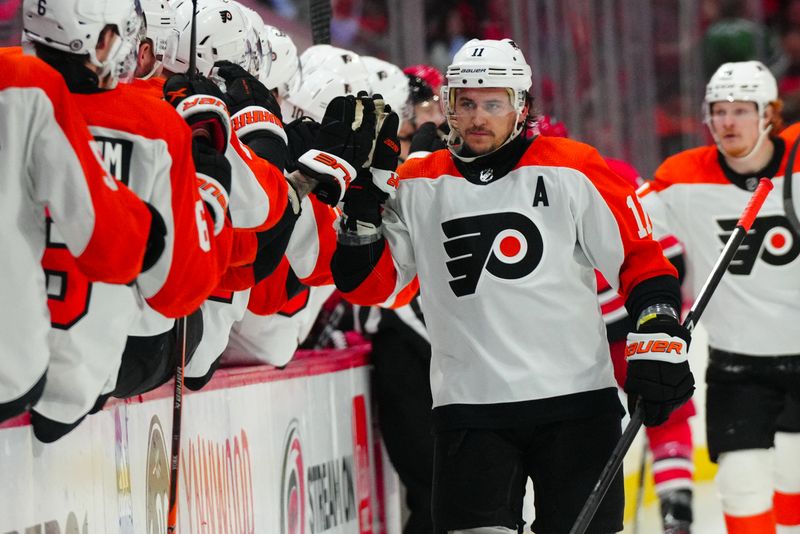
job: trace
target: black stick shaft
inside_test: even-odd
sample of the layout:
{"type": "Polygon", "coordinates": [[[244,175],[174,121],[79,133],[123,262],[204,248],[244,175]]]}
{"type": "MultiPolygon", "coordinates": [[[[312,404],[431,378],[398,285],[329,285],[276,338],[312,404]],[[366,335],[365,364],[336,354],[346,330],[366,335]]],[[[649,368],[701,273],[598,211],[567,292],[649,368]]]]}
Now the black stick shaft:
{"type": "Polygon", "coordinates": [[[330,44],[331,40],[330,29],[330,23],[332,15],[331,0],[309,0],[310,14],[310,20],[313,44],[330,44]]]}
{"type": "Polygon", "coordinates": [[[176,344],[180,354],[176,367],[175,377],[172,428],[170,472],[169,503],[167,522],[167,534],[176,533],[178,514],[178,492],[181,431],[181,426],[183,399],[183,380],[186,351],[186,318],[180,318],[175,321],[178,335],[176,344]]]}
{"type": "Polygon", "coordinates": [[[192,20],[190,32],[190,44],[189,65],[187,74],[191,77],[197,75],[196,58],[196,26],[197,4],[197,0],[192,0],[192,20]]]}

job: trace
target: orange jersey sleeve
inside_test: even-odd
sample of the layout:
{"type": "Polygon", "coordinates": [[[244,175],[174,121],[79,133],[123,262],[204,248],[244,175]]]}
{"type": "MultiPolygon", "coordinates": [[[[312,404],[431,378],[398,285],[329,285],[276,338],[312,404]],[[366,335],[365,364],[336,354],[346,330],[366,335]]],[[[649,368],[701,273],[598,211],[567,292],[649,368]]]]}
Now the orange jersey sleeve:
{"type": "Polygon", "coordinates": [[[191,149],[190,129],[170,105],[140,89],[121,86],[112,91],[76,96],[85,118],[115,177],[125,183],[157,209],[167,225],[166,247],[161,259],[136,281],[149,306],[168,317],[180,317],[195,311],[214,288],[228,264],[233,230],[228,223],[218,235],[213,234],[214,222],[199,195],[191,149]],[[137,109],[137,113],[119,113],[120,108],[137,109]]]}
{"type": "MultiPolygon", "coordinates": [[[[34,195],[47,204],[53,217],[58,222],[65,240],[80,269],[89,279],[115,283],[129,283],[139,273],[150,229],[151,218],[148,208],[128,188],[114,180],[101,165],[93,142],[82,117],[60,74],[38,59],[12,52],[1,54],[3,76],[0,87],[5,92],[14,88],[42,93],[52,107],[34,120],[38,121],[30,126],[39,128],[33,147],[40,156],[32,158],[32,174],[35,180],[34,195]]],[[[8,114],[5,119],[14,120],[8,114]]]]}

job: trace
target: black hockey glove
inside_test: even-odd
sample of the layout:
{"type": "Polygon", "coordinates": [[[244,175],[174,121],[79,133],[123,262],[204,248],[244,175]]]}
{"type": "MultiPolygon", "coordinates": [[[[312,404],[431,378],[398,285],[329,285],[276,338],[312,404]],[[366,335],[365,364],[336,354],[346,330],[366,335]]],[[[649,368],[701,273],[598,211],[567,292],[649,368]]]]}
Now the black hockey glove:
{"type": "Polygon", "coordinates": [[[214,75],[224,79],[226,88],[225,98],[231,117],[232,127],[241,141],[254,151],[257,155],[283,170],[287,160],[287,139],[281,118],[280,108],[272,93],[257,79],[240,66],[228,61],[222,61],[215,64],[214,75]]]}
{"type": "Polygon", "coordinates": [[[428,122],[421,125],[413,135],[409,151],[409,158],[418,157],[423,157],[429,153],[446,148],[446,142],[447,132],[444,130],[448,130],[446,122],[441,128],[432,122],[428,122]]]}
{"type": "Polygon", "coordinates": [[[344,211],[347,216],[347,229],[352,231],[356,229],[357,221],[370,223],[376,227],[381,224],[381,217],[382,205],[389,197],[393,197],[396,191],[398,183],[398,177],[395,171],[398,163],[400,148],[397,134],[399,127],[399,118],[388,105],[384,105],[380,95],[375,95],[376,111],[380,110],[381,116],[379,120],[380,126],[371,158],[371,167],[367,169],[361,169],[356,180],[352,183],[344,197],[344,211]]]}
{"type": "Polygon", "coordinates": [[[394,197],[399,182],[396,170],[398,165],[400,150],[400,143],[398,138],[399,116],[388,106],[383,107],[384,111],[372,156],[370,169],[373,183],[384,193],[390,197],[394,197]]]}
{"type": "Polygon", "coordinates": [[[624,389],[628,395],[628,406],[631,413],[639,402],[643,406],[643,421],[646,426],[657,426],[665,422],[671,413],[690,399],[694,390],[694,379],[688,364],[687,355],[692,334],[674,318],[662,314],[642,324],[635,333],[629,333],[627,338],[626,355],[628,367],[624,389]]]}
{"type": "Polygon", "coordinates": [[[321,202],[331,205],[336,205],[341,201],[345,191],[361,167],[368,161],[375,140],[376,122],[375,108],[372,99],[364,94],[357,97],[349,96],[333,98],[327,108],[314,143],[314,148],[303,154],[297,161],[297,168],[304,175],[318,182],[312,190],[321,202]]]}
{"type": "Polygon", "coordinates": [[[314,143],[321,125],[309,117],[301,117],[285,125],[285,130],[288,140],[288,155],[286,165],[286,171],[291,172],[297,169],[297,159],[306,152],[314,147],[314,143]]]}
{"type": "Polygon", "coordinates": [[[253,106],[262,108],[267,110],[279,119],[282,119],[280,107],[271,91],[264,86],[260,81],[240,66],[229,61],[220,61],[215,64],[214,73],[226,81],[225,100],[232,116],[244,109],[253,106]]]}
{"type": "Polygon", "coordinates": [[[231,188],[231,165],[225,156],[211,147],[205,138],[194,138],[192,145],[192,151],[197,177],[197,183],[200,195],[214,218],[214,235],[218,235],[223,229],[227,214],[231,188]]]}
{"type": "Polygon", "coordinates": [[[193,132],[193,137],[204,137],[215,150],[221,153],[225,152],[229,143],[231,132],[230,119],[224,97],[219,88],[210,79],[199,76],[190,77],[184,74],[175,74],[166,81],[163,89],[164,99],[172,105],[190,126],[193,132]]]}
{"type": "Polygon", "coordinates": [[[161,215],[156,208],[147,202],[144,202],[151,214],[151,223],[144,257],[141,272],[143,273],[147,271],[155,265],[165,249],[167,230],[165,222],[161,215]]]}

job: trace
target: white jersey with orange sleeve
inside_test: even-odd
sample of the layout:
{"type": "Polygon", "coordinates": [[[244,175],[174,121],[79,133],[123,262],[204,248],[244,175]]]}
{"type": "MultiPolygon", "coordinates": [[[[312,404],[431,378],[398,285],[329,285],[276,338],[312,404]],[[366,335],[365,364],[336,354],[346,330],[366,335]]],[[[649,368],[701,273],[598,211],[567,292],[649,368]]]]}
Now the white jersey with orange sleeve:
{"type": "Polygon", "coordinates": [[[400,182],[395,199],[388,199],[383,214],[384,247],[369,276],[343,296],[357,304],[370,305],[391,299],[418,275],[422,307],[432,347],[431,380],[434,407],[458,412],[464,406],[506,406],[523,402],[549,406],[578,413],[616,389],[602,317],[598,309],[594,269],[599,270],[616,290],[626,297],[639,285],[658,278],[673,279],[677,275],[644,225],[644,214],[633,189],[617,177],[592,147],[568,139],[536,137],[510,172],[499,177],[487,172],[470,179],[463,177],[448,150],[437,151],[423,159],[409,160],[399,168],[400,182]]]}
{"type": "Polygon", "coordinates": [[[36,58],[0,50],[0,164],[5,174],[0,187],[0,212],[5,230],[0,240],[6,253],[2,262],[3,279],[0,283],[0,365],[0,404],[20,398],[44,375],[49,359],[47,336],[50,328],[45,277],[40,264],[47,237],[44,213],[46,207],[60,228],[64,243],[80,269],[90,280],[117,283],[130,283],[141,270],[151,224],[150,210],[128,188],[116,182],[101,166],[89,132],[60,74],[36,58]]]}
{"type": "MultiPolygon", "coordinates": [[[[610,285],[600,273],[596,272],[597,278],[598,296],[604,321],[606,325],[609,341],[620,339],[624,340],[628,331],[632,330],[633,326],[625,306],[625,300],[610,285]]],[[[644,182],[639,173],[632,165],[624,161],[612,158],[603,157],[610,169],[622,178],[634,188],[639,188],[644,182]]],[[[662,235],[658,240],[666,257],[671,260],[678,258],[683,252],[682,246],[674,235],[662,235]]]]}
{"type": "Polygon", "coordinates": [[[40,415],[64,423],[73,423],[91,408],[109,378],[115,378],[127,338],[142,309],[169,317],[180,317],[195,311],[215,287],[228,262],[232,230],[228,225],[214,236],[214,222],[199,195],[191,151],[190,129],[168,103],[121,84],[115,90],[73,95],[111,173],[159,212],[166,226],[165,249],[158,261],[137,279],[135,287],[92,284],[77,270],[71,258],[60,249],[58,225],[49,226],[48,247],[42,261],[50,287],[59,289],[48,296],[53,328],[50,334],[52,364],[43,396],[35,408],[40,415]],[[118,113],[120,109],[139,109],[135,114],[118,113]]]}
{"type": "MultiPolygon", "coordinates": [[[[800,292],[800,238],[786,217],[782,202],[783,177],[788,156],[785,143],[775,138],[775,155],[763,174],[772,179],[774,190],[767,198],[738,252],[734,257],[704,313],[703,322],[709,334],[709,345],[715,349],[754,356],[800,355],[800,337],[796,334],[800,311],[797,303],[800,292]]],[[[760,177],[737,175],[721,165],[716,146],[707,146],[686,151],[667,159],[657,170],[653,180],[640,188],[639,195],[651,218],[655,237],[673,233],[683,244],[686,251],[687,276],[685,286],[696,296],[735,227],[760,177]]]]}

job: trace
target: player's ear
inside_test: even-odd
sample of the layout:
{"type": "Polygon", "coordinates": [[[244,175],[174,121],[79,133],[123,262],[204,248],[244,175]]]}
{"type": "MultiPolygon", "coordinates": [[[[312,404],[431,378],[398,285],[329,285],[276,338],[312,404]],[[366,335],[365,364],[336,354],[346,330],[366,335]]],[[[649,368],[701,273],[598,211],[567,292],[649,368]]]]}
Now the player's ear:
{"type": "Polygon", "coordinates": [[[149,40],[142,40],[139,46],[137,57],[137,64],[141,65],[147,62],[150,57],[150,54],[154,54],[153,48],[149,40]]]}

